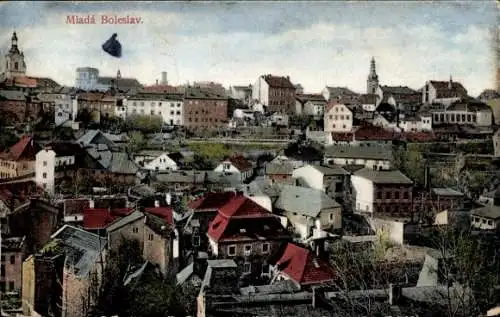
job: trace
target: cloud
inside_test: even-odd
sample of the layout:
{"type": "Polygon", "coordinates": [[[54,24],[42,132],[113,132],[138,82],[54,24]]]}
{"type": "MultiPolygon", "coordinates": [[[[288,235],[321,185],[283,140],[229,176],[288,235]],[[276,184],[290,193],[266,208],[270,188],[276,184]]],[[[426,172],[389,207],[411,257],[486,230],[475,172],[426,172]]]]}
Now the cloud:
{"type": "MultiPolygon", "coordinates": [[[[446,13],[436,20],[433,9],[423,16],[421,7],[412,5],[420,17],[406,15],[407,23],[401,23],[400,16],[383,6],[371,12],[356,11],[352,5],[339,12],[330,10],[327,5],[286,7],[278,14],[278,6],[270,5],[266,11],[258,3],[207,5],[181,4],[171,2],[154,11],[153,3],[142,6],[107,4],[103,6],[89,6],[83,3],[60,4],[37,7],[38,13],[36,20],[16,26],[20,48],[24,51],[29,74],[50,77],[63,84],[74,85],[76,67],[91,66],[99,68],[102,75],[114,75],[119,67],[123,77],[135,77],[145,84],[153,84],[163,70],[168,72],[170,82],[178,84],[200,80],[217,81],[229,85],[253,83],[260,74],[289,75],[294,83],[301,83],[307,91],[318,92],[326,85],[350,87],[361,92],[365,91],[370,57],[375,56],[381,84],[406,85],[419,89],[427,79],[447,80],[450,74],[465,85],[473,96],[493,85],[489,43],[486,38],[488,23],[470,24],[450,30],[446,13]],[[139,15],[145,23],[137,25],[69,25],[64,22],[68,14],[92,14],[139,15]],[[102,43],[115,31],[123,46],[124,57],[118,60],[106,55],[101,49],[102,43]],[[360,25],[360,21],[367,21],[365,25],[360,25]]],[[[13,26],[0,23],[0,44],[3,51],[8,49],[13,26]]],[[[0,9],[0,19],[7,12],[18,12],[11,6],[2,5],[0,9]]],[[[470,18],[466,21],[477,21],[469,7],[470,18]]],[[[453,8],[454,13],[457,9],[465,15],[463,8],[453,8]]],[[[338,8],[342,5],[337,3],[332,6],[338,8]]]]}

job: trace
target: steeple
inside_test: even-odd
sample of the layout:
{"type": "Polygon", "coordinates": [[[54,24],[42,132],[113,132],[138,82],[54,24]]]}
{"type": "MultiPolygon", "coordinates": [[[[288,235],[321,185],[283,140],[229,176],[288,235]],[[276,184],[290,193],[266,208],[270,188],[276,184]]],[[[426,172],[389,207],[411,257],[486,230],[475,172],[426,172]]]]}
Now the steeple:
{"type": "Polygon", "coordinates": [[[450,89],[452,89],[452,85],[453,83],[451,74],[450,77],[448,87],[450,89]]]}
{"type": "Polygon", "coordinates": [[[375,94],[379,84],[377,72],[376,74],[376,66],[374,57],[372,57],[370,64],[370,69],[367,81],[367,94],[375,94]]]}
{"type": "Polygon", "coordinates": [[[10,51],[11,53],[15,53],[20,54],[18,47],[18,40],[16,32],[14,30],[11,40],[11,47],[10,51]]]}

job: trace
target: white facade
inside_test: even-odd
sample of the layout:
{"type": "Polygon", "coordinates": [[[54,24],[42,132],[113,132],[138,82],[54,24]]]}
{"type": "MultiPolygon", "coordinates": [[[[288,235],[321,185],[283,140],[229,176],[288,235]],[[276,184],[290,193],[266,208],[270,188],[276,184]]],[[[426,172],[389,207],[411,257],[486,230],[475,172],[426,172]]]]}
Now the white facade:
{"type": "Polygon", "coordinates": [[[241,171],[228,160],[224,161],[217,166],[214,170],[214,172],[227,175],[236,175],[241,182],[245,181],[246,180],[250,177],[251,177],[253,173],[253,169],[251,169],[247,171],[241,171]]]}
{"type": "Polygon", "coordinates": [[[371,104],[372,103],[368,104],[362,104],[361,107],[364,111],[369,112],[373,112],[377,109],[376,108],[375,104],[371,104]]]}
{"type": "Polygon", "coordinates": [[[369,213],[373,213],[374,191],[374,187],[372,181],[356,175],[351,175],[351,184],[353,191],[354,196],[355,194],[355,210],[369,213]]]}
{"type": "Polygon", "coordinates": [[[152,115],[161,116],[165,124],[172,125],[183,125],[183,101],[182,97],[175,99],[169,99],[158,97],[157,99],[147,98],[149,99],[139,97],[130,98],[124,101],[124,107],[117,107],[116,114],[117,116],[126,117],[136,115],[152,115]]]}
{"type": "Polygon", "coordinates": [[[268,106],[269,104],[269,86],[263,76],[260,76],[255,83],[252,88],[252,100],[256,100],[263,106],[268,106]]]}
{"type": "Polygon", "coordinates": [[[319,190],[324,191],[323,173],[322,173],[311,165],[307,165],[296,169],[293,171],[292,176],[295,179],[301,178],[307,183],[309,187],[319,190]]]}
{"type": "Polygon", "coordinates": [[[77,68],[76,73],[75,87],[84,90],[98,90],[103,91],[107,90],[110,86],[99,84],[98,79],[99,81],[99,70],[95,68],[87,67],[77,68]]]}
{"type": "Polygon", "coordinates": [[[400,127],[403,131],[408,132],[421,132],[432,131],[432,116],[430,115],[427,115],[423,116],[419,116],[418,118],[409,120],[405,120],[404,118],[400,120],[400,127]]]}
{"type": "Polygon", "coordinates": [[[437,111],[433,112],[433,123],[437,124],[441,124],[445,123],[450,124],[456,124],[463,125],[468,124],[480,127],[491,127],[493,120],[493,114],[491,110],[467,111],[467,109],[462,111],[437,111]]]}
{"type": "Polygon", "coordinates": [[[353,124],[353,115],[350,109],[346,105],[340,104],[333,104],[335,105],[328,106],[324,116],[324,132],[348,132],[352,130],[353,124]]]}
{"type": "Polygon", "coordinates": [[[78,102],[76,98],[69,95],[62,95],[55,98],[54,103],[54,113],[55,117],[54,120],[55,126],[67,125],[70,126],[76,119],[78,112],[78,102]]]}
{"type": "Polygon", "coordinates": [[[500,218],[496,219],[494,219],[483,217],[479,215],[472,213],[471,216],[471,226],[478,229],[485,230],[494,230],[498,228],[500,228],[500,218]]]}
{"type": "Polygon", "coordinates": [[[47,193],[52,195],[54,194],[55,184],[54,185],[55,179],[56,153],[53,150],[45,149],[40,151],[36,154],[35,171],[35,182],[44,189],[47,193]]]}
{"type": "Polygon", "coordinates": [[[145,164],[144,169],[152,171],[174,171],[178,170],[178,167],[175,161],[172,160],[168,155],[168,153],[164,153],[157,157],[151,161],[145,164]]]}
{"type": "Polygon", "coordinates": [[[392,164],[390,160],[379,160],[363,158],[338,158],[326,156],[324,162],[326,164],[333,164],[342,166],[351,165],[362,165],[365,167],[370,168],[376,170],[386,170],[390,169],[392,164]]]}

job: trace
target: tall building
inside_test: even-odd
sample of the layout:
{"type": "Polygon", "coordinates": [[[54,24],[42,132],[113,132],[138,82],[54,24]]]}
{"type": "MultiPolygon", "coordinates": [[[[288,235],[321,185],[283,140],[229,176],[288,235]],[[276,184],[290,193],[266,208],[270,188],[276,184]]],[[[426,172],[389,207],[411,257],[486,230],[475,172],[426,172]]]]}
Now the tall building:
{"type": "Polygon", "coordinates": [[[375,94],[379,84],[378,76],[376,72],[376,70],[375,59],[372,57],[370,65],[370,70],[367,81],[367,94],[375,94]]]}
{"type": "Polygon", "coordinates": [[[3,79],[9,79],[15,77],[24,77],[26,74],[26,66],[24,58],[24,53],[18,49],[18,40],[16,32],[13,33],[11,40],[11,48],[5,56],[5,66],[3,74],[3,79]]]}

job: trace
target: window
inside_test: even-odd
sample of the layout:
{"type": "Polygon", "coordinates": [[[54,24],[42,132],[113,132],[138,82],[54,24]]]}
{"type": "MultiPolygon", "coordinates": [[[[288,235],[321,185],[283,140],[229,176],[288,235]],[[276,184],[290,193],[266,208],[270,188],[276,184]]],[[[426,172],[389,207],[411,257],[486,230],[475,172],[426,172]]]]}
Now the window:
{"type": "Polygon", "coordinates": [[[150,113],[151,115],[155,115],[155,111],[153,110],[151,110],[150,113]]]}
{"type": "Polygon", "coordinates": [[[228,246],[228,256],[232,256],[236,255],[236,246],[234,245],[230,245],[232,246],[228,246]]]}
{"type": "Polygon", "coordinates": [[[177,106],[179,109],[181,107],[181,103],[178,103],[177,106]]]}
{"type": "Polygon", "coordinates": [[[139,231],[137,227],[134,227],[133,229],[133,233],[138,233],[139,231]]]}
{"type": "Polygon", "coordinates": [[[390,199],[391,197],[391,192],[386,192],[386,199],[390,199]]]}
{"type": "Polygon", "coordinates": [[[5,282],[0,282],[0,290],[1,292],[5,292],[6,284],[5,282]]]}
{"type": "Polygon", "coordinates": [[[144,102],[140,102],[140,106],[143,107],[144,106],[144,102]]]}
{"type": "Polygon", "coordinates": [[[493,225],[493,224],[492,220],[488,220],[488,225],[491,225],[489,226],[493,225]]]}
{"type": "Polygon", "coordinates": [[[403,195],[404,199],[408,199],[409,195],[408,196],[408,192],[404,192],[403,195]]]}
{"type": "Polygon", "coordinates": [[[244,254],[245,256],[249,256],[251,253],[252,249],[252,245],[245,245],[244,248],[244,254]]]}
{"type": "Polygon", "coordinates": [[[399,199],[400,195],[400,194],[397,190],[395,193],[395,199],[399,199]]]}
{"type": "Polygon", "coordinates": [[[263,264],[262,267],[262,273],[265,274],[269,274],[269,265],[265,264],[263,264]]]}
{"type": "Polygon", "coordinates": [[[329,215],[329,219],[330,223],[334,222],[334,213],[330,213],[329,215]]]}
{"type": "Polygon", "coordinates": [[[4,277],[5,275],[5,267],[2,263],[0,270],[0,276],[4,277]]]}
{"type": "Polygon", "coordinates": [[[228,163],[224,163],[223,166],[223,170],[229,170],[231,166],[232,165],[228,163]]]}
{"type": "Polygon", "coordinates": [[[43,161],[43,166],[47,166],[47,161],[43,161]]]}
{"type": "Polygon", "coordinates": [[[153,234],[149,234],[148,239],[149,241],[153,241],[154,237],[153,234]]]}
{"type": "Polygon", "coordinates": [[[269,244],[267,243],[263,243],[262,246],[262,253],[268,253],[269,251],[269,244]]]}
{"type": "Polygon", "coordinates": [[[329,119],[332,120],[333,118],[332,114],[331,116],[330,114],[329,119]]]}
{"type": "Polygon", "coordinates": [[[346,115],[346,120],[350,120],[350,116],[348,115],[346,115]]]}
{"type": "Polygon", "coordinates": [[[193,246],[200,246],[201,242],[200,244],[200,236],[196,235],[194,235],[193,238],[193,246]]]}
{"type": "Polygon", "coordinates": [[[14,283],[15,282],[11,281],[9,283],[9,290],[12,291],[13,291],[15,286],[14,287],[14,283]]]}
{"type": "Polygon", "coordinates": [[[245,262],[247,263],[244,263],[243,273],[245,273],[246,274],[251,273],[251,263],[245,262]]]}
{"type": "Polygon", "coordinates": [[[15,256],[13,255],[11,256],[10,257],[10,264],[15,264],[15,256]]]}
{"type": "Polygon", "coordinates": [[[47,173],[43,173],[42,176],[43,178],[47,178],[47,173]]]}

